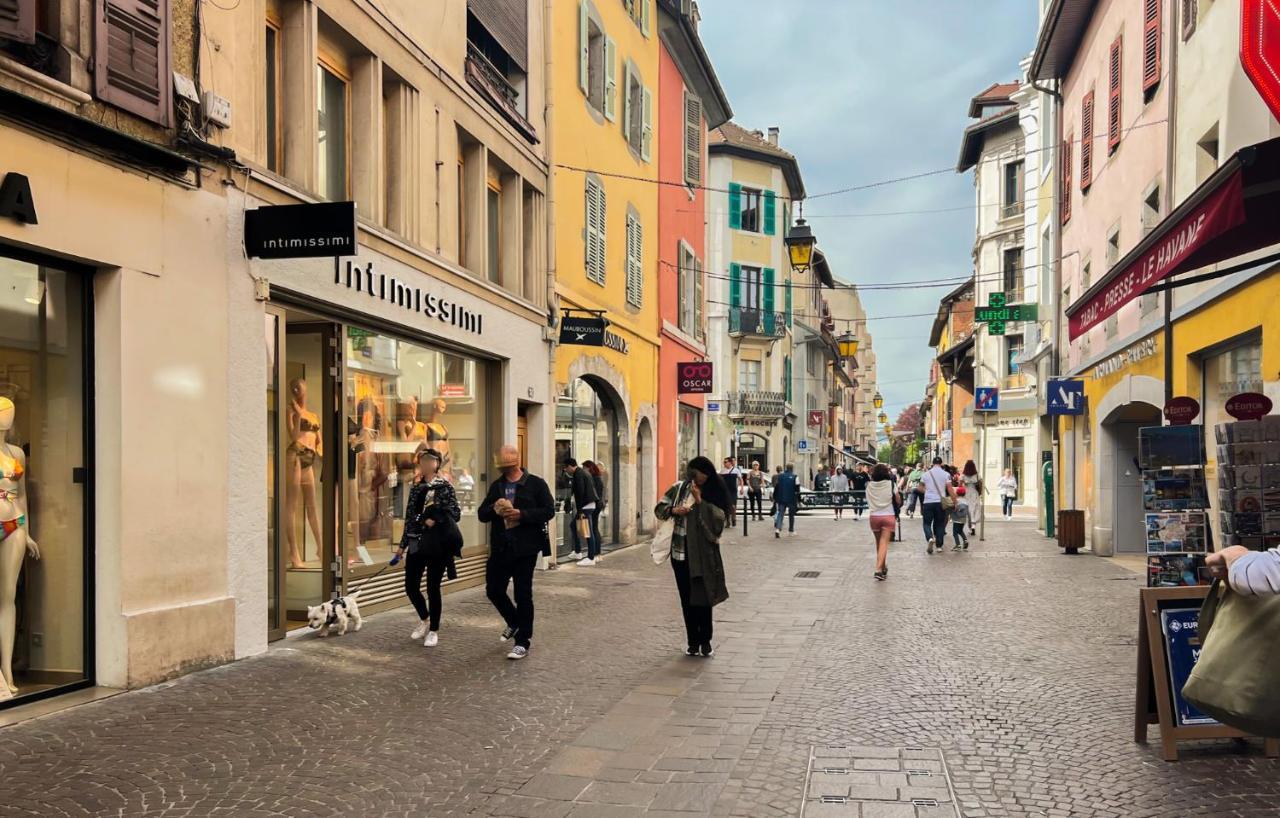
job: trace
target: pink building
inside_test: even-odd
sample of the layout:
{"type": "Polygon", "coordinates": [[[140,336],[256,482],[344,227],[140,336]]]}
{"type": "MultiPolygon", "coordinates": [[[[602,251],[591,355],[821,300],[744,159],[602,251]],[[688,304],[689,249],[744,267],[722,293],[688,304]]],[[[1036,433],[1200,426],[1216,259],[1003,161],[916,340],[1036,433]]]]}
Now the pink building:
{"type": "Polygon", "coordinates": [[[659,492],[676,479],[680,464],[703,452],[704,402],[701,394],[678,394],[677,364],[702,360],[706,357],[704,280],[707,219],[706,208],[707,131],[726,122],[731,116],[729,105],[697,33],[696,11],[682,12],[680,0],[659,0],[660,55],[657,128],[659,185],[658,246],[659,342],[657,461],[659,492]]]}

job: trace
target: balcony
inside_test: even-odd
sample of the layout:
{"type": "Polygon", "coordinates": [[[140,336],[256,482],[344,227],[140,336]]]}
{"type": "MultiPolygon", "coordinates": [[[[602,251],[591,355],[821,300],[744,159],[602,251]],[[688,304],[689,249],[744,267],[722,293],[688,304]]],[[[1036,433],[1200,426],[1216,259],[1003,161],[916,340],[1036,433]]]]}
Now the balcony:
{"type": "Polygon", "coordinates": [[[785,313],[774,311],[768,312],[756,309],[737,307],[729,310],[729,334],[733,337],[755,337],[773,339],[784,337],[786,332],[785,313]]]}
{"type": "Polygon", "coordinates": [[[1022,216],[1024,209],[1024,202],[1020,200],[1013,202],[1002,204],[1000,214],[1001,220],[1007,220],[1016,218],[1022,216]]]}
{"type": "Polygon", "coordinates": [[[784,392],[747,391],[737,391],[728,394],[728,414],[735,419],[748,418],[772,422],[782,418],[786,411],[786,401],[784,392]]]}
{"type": "Polygon", "coordinates": [[[525,116],[519,92],[510,82],[500,69],[496,67],[474,43],[468,42],[465,74],[469,84],[487,98],[505,119],[517,128],[524,136],[532,141],[537,141],[536,132],[525,116]]]}

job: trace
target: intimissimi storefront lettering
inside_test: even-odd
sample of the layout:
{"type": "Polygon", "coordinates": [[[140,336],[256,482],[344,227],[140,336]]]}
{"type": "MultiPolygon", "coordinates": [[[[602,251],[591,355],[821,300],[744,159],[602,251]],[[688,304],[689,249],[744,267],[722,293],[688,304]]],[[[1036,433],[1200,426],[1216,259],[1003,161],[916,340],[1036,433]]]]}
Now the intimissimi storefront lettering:
{"type": "Polygon", "coordinates": [[[423,315],[467,332],[479,335],[483,334],[483,316],[457,303],[398,280],[375,269],[373,262],[366,263],[362,268],[357,262],[335,259],[335,283],[357,292],[404,309],[409,312],[423,315]]]}

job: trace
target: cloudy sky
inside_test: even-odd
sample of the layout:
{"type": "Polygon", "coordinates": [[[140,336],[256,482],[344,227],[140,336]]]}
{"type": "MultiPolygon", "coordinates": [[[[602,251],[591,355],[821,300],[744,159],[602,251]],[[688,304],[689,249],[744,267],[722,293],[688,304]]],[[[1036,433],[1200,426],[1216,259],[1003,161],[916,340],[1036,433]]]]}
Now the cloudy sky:
{"type": "MultiPolygon", "coordinates": [[[[814,194],[955,166],[970,98],[993,82],[1017,80],[1019,62],[1035,48],[1036,0],[699,0],[702,16],[701,33],[739,124],[756,130],[779,125],[782,146],[797,155],[810,199],[804,210],[838,277],[859,284],[956,278],[970,273],[974,226],[972,175],[950,173],[829,197],[814,194]],[[848,214],[950,209],[946,212],[903,216],[852,216],[848,214]]],[[[870,320],[878,362],[880,387],[891,417],[924,394],[931,352],[926,348],[932,317],[870,320]]],[[[956,286],[861,292],[869,317],[935,312],[939,298],[956,286]]]]}

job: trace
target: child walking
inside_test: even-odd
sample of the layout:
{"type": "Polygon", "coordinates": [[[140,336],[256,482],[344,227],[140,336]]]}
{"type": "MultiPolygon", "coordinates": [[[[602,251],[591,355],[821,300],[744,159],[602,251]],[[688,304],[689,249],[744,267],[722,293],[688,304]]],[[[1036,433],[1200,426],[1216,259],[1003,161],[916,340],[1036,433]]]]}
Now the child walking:
{"type": "Polygon", "coordinates": [[[953,551],[967,551],[969,547],[969,541],[965,530],[970,521],[970,514],[968,505],[963,499],[966,492],[965,486],[958,486],[956,490],[958,501],[951,513],[952,529],[954,542],[953,551]]]}

